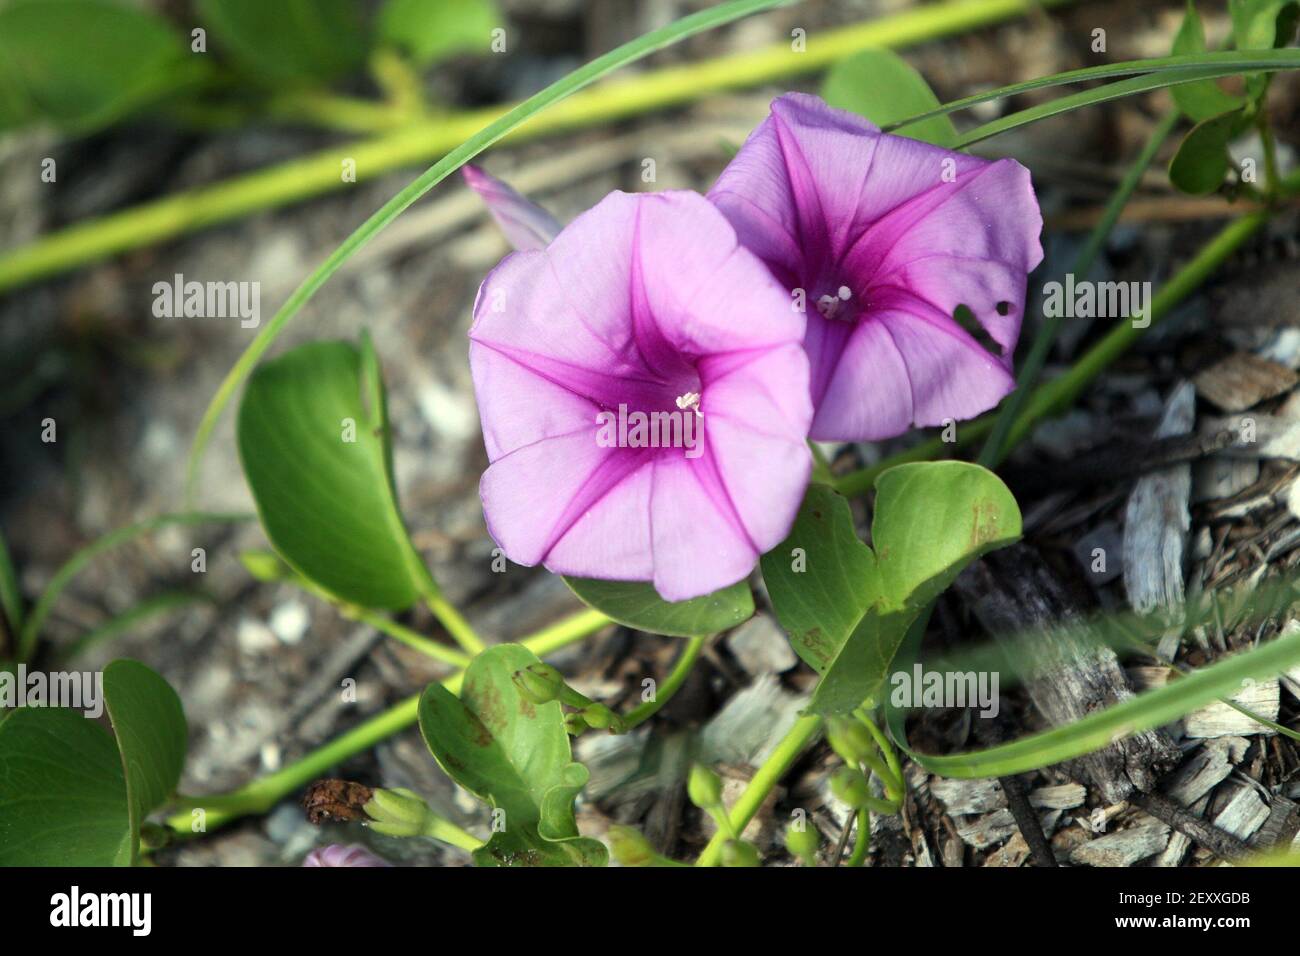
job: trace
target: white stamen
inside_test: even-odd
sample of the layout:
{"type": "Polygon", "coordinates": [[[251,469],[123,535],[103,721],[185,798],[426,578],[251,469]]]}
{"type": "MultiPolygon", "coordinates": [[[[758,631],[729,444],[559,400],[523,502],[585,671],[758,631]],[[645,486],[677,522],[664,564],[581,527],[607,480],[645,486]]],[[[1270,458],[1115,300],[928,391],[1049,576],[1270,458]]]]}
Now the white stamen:
{"type": "Polygon", "coordinates": [[[838,296],[841,301],[848,301],[851,297],[851,290],[846,286],[840,286],[838,290],[838,296]]]}
{"type": "Polygon", "coordinates": [[[697,417],[702,417],[702,412],[699,407],[701,397],[700,393],[694,392],[687,392],[675,399],[676,404],[678,409],[684,410],[688,408],[693,409],[697,417]]]}

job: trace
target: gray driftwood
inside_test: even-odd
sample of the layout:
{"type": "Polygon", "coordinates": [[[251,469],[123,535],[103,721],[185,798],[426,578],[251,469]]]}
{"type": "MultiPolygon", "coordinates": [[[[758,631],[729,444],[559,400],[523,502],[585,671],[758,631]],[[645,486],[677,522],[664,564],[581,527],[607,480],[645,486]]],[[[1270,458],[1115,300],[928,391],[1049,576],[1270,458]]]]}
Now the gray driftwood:
{"type": "MultiPolygon", "coordinates": [[[[1086,644],[1076,630],[1083,617],[1080,609],[1036,552],[1024,545],[1015,545],[987,556],[967,570],[956,582],[957,591],[987,631],[998,637],[1011,638],[1031,630],[1036,636],[1032,642],[1018,643],[1019,653],[1029,655],[1027,689],[1036,707],[1054,727],[1070,723],[1133,696],[1114,652],[1109,647],[1086,644]]],[[[1170,737],[1159,729],[1132,734],[1099,751],[1072,762],[1071,766],[1100,789],[1104,801],[1110,805],[1127,799],[1133,792],[1153,790],[1161,774],[1176,764],[1180,753],[1170,737]]]]}

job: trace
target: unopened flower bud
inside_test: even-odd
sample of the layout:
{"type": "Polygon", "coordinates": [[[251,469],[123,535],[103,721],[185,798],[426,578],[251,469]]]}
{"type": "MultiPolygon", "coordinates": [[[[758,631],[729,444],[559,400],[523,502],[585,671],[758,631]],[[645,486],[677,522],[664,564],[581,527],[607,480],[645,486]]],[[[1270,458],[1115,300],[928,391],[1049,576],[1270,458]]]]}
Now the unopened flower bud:
{"type": "Polygon", "coordinates": [[[710,769],[700,764],[693,764],[688,780],[688,796],[693,804],[702,809],[712,809],[722,805],[721,784],[720,777],[710,769]]]}
{"type": "Polygon", "coordinates": [[[757,848],[750,842],[739,840],[729,840],[723,846],[721,854],[722,865],[726,867],[759,867],[761,860],[757,848]]]}
{"type": "Polygon", "coordinates": [[[281,580],[287,577],[289,573],[289,568],[275,553],[267,550],[246,550],[239,553],[239,559],[251,576],[262,582],[273,582],[281,580]]]}
{"type": "Polygon", "coordinates": [[[648,840],[639,832],[631,827],[616,825],[609,828],[607,838],[611,855],[621,865],[627,867],[642,867],[654,865],[657,855],[648,840]]]}
{"type": "Polygon", "coordinates": [[[513,682],[521,694],[536,704],[543,704],[560,699],[565,689],[565,682],[560,672],[551,665],[539,662],[515,672],[513,676],[513,682]]]}
{"type": "Polygon", "coordinates": [[[867,780],[862,772],[853,767],[847,766],[842,766],[835,771],[831,778],[831,790],[835,797],[855,809],[860,809],[866,806],[871,797],[867,780]]]}
{"type": "Polygon", "coordinates": [[[847,763],[854,766],[875,753],[875,743],[866,727],[860,721],[850,718],[837,717],[827,721],[827,739],[833,750],[847,763]]]}
{"type": "Polygon", "coordinates": [[[800,824],[792,823],[785,831],[785,846],[790,853],[801,860],[807,865],[815,865],[820,842],[819,834],[815,827],[805,823],[800,824]]]}
{"type": "Polygon", "coordinates": [[[626,729],[623,719],[606,705],[599,703],[592,703],[581,711],[583,719],[588,726],[597,729],[607,729],[611,733],[617,734],[624,733],[626,729]]]}

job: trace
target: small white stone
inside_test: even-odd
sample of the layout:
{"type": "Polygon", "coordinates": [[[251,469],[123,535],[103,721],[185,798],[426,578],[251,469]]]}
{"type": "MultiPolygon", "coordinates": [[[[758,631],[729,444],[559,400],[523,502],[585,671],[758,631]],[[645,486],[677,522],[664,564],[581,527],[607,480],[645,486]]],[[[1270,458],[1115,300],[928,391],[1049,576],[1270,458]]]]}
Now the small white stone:
{"type": "Polygon", "coordinates": [[[280,641],[287,645],[295,645],[300,642],[310,623],[310,616],[305,606],[296,599],[280,605],[273,610],[269,623],[271,630],[280,641]]]}

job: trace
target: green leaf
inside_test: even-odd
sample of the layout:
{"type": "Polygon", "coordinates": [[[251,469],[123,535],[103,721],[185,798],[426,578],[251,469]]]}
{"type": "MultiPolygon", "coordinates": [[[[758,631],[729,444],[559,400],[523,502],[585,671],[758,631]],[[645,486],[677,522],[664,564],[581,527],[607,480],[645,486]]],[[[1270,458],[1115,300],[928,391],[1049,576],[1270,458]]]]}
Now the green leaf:
{"type": "Polygon", "coordinates": [[[872,536],[876,557],[879,599],[863,616],[817,686],[809,709],[820,714],[845,713],[873,696],[885,680],[895,656],[912,622],[969,564],[983,554],[1016,540],[1021,534],[1020,513],[1013,496],[997,476],[978,465],[957,461],[910,463],[886,470],[878,478],[872,536]]]}
{"type": "Polygon", "coordinates": [[[466,672],[460,699],[438,683],[429,685],[419,701],[419,724],[425,740],[436,761],[453,780],[489,804],[494,809],[493,832],[488,842],[473,854],[477,866],[532,866],[605,865],[608,856],[600,841],[578,836],[573,800],[588,778],[587,768],[573,761],[559,701],[538,705],[523,697],[512,682],[514,673],[540,661],[523,646],[508,644],[491,647],[476,658],[466,672]]]}
{"type": "Polygon", "coordinates": [[[583,602],[619,623],[648,633],[687,637],[711,635],[738,625],[754,614],[753,597],[745,580],[702,597],[676,602],[669,602],[662,598],[649,583],[609,581],[604,580],[564,577],[565,582],[583,602]]]}
{"type": "Polygon", "coordinates": [[[379,13],[378,30],[381,39],[403,49],[420,65],[427,65],[461,51],[488,52],[491,39],[491,31],[499,25],[501,19],[492,0],[388,0],[379,13]]]}
{"type": "MultiPolygon", "coordinates": [[[[1243,101],[1222,91],[1213,80],[1180,85],[1172,88],[1171,93],[1180,110],[1191,119],[1198,122],[1241,106],[1243,101]]],[[[1186,13],[1172,47],[1172,53],[1176,55],[1205,53],[1206,49],[1203,25],[1192,0],[1188,0],[1186,13]]]]}
{"type": "Polygon", "coordinates": [[[250,381],[238,413],[237,440],[244,471],[267,536],[281,557],[297,571],[339,599],[365,607],[402,609],[436,588],[404,529],[393,484],[389,432],[380,368],[368,338],[363,338],[361,351],[345,342],[320,342],[304,345],[260,366],[250,381]]]}
{"type": "MultiPolygon", "coordinates": [[[[1231,0],[1230,7],[1235,45],[1241,50],[1261,49],[1265,50],[1288,46],[1295,35],[1297,21],[1300,17],[1300,4],[1293,0],[1231,0]]],[[[1271,78],[1267,75],[1255,75],[1246,78],[1247,96],[1254,101],[1260,101],[1267,90],[1271,78]]]]}
{"type": "MultiPolygon", "coordinates": [[[[879,49],[863,51],[839,61],[828,73],[822,87],[822,97],[830,105],[857,113],[881,126],[938,108],[939,101],[919,72],[893,51],[879,49]]],[[[948,148],[957,139],[957,131],[948,115],[940,115],[896,130],[897,134],[948,148]]]]}
{"type": "Polygon", "coordinates": [[[876,481],[877,494],[871,535],[878,559],[882,592],[886,605],[924,607],[939,595],[966,566],[985,553],[1016,541],[1022,532],[1020,512],[1013,495],[995,474],[977,465],[959,461],[907,463],[884,471],[876,481]]]}
{"type": "Polygon", "coordinates": [[[180,699],[164,679],[144,665],[132,660],[117,660],[103,671],[104,698],[121,756],[128,800],[128,811],[131,834],[131,863],[138,858],[139,831],[145,817],[174,794],[183,769],[187,747],[188,731],[180,699]]]}
{"type": "Polygon", "coordinates": [[[110,866],[130,864],[132,851],[131,828],[121,759],[112,738],[101,726],[74,711],[57,708],[16,708],[0,721],[0,866],[110,866]]]}
{"type": "Polygon", "coordinates": [[[43,119],[79,133],[100,127],[168,95],[197,76],[206,64],[192,58],[180,36],[164,21],[148,12],[98,0],[16,0],[0,7],[0,130],[43,119]]]}
{"type": "Polygon", "coordinates": [[[857,535],[848,502],[830,488],[814,483],[809,487],[788,538],[760,559],[764,581],[777,617],[801,659],[819,673],[825,673],[866,612],[880,597],[875,554],[857,535]]]}
{"type": "Polygon", "coordinates": [[[367,50],[367,41],[358,3],[348,0],[197,0],[202,26],[206,26],[241,68],[254,77],[271,85],[304,84],[329,80],[358,68],[363,64],[367,50]]]}
{"type": "Polygon", "coordinates": [[[0,649],[16,653],[18,638],[22,628],[24,615],[22,593],[18,583],[17,575],[3,535],[0,532],[0,614],[3,618],[3,625],[12,642],[0,643],[0,649]]]}
{"type": "Polygon", "coordinates": [[[123,660],[112,663],[103,672],[103,696],[117,742],[94,721],[71,709],[29,706],[16,709],[0,722],[0,865],[128,866],[138,860],[139,832],[144,819],[174,793],[184,764],[188,730],[177,695],[161,677],[138,662],[123,660]]]}
{"type": "Polygon", "coordinates": [[[433,165],[376,211],[324,260],[299,286],[282,307],[262,329],[227,374],[209,404],[197,430],[187,464],[187,495],[194,496],[199,464],[217,420],[239,386],[289,322],[336,271],[364,245],[416,201],[445,178],[538,113],[611,72],[694,35],[777,5],[785,0],[731,0],[700,11],[637,38],[593,60],[546,87],[488,125],[433,165]]]}
{"type": "Polygon", "coordinates": [[[1214,192],[1223,184],[1231,160],[1227,147],[1234,134],[1244,113],[1240,108],[1200,122],[1184,137],[1169,165],[1169,175],[1172,184],[1183,192],[1194,195],[1205,195],[1214,192]]]}

